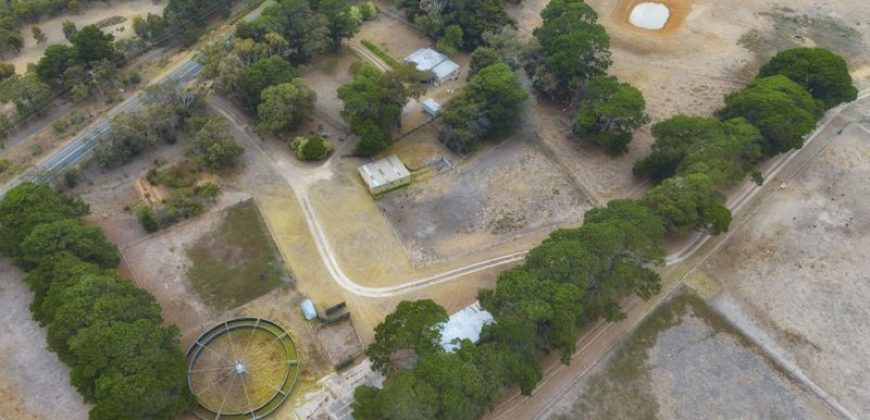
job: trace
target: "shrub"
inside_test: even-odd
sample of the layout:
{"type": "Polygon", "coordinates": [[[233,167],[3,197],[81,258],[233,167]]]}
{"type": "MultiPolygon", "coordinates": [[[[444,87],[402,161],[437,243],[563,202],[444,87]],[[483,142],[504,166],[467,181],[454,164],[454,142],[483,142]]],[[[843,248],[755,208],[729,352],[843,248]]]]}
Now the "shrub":
{"type": "Polygon", "coordinates": [[[136,208],[135,213],[137,219],[142,226],[146,232],[151,233],[155,232],[159,229],[159,225],[156,218],[156,215],[152,206],[148,205],[142,205],[136,208]]]}
{"type": "Polygon", "coordinates": [[[379,10],[375,4],[370,1],[360,4],[359,7],[360,15],[363,21],[368,21],[376,19],[378,15],[379,10]]]}
{"type": "Polygon", "coordinates": [[[321,136],[300,137],[302,136],[293,139],[290,144],[291,149],[294,151],[299,159],[307,161],[316,160],[321,160],[327,157],[332,152],[332,146],[326,139],[321,136]]]}

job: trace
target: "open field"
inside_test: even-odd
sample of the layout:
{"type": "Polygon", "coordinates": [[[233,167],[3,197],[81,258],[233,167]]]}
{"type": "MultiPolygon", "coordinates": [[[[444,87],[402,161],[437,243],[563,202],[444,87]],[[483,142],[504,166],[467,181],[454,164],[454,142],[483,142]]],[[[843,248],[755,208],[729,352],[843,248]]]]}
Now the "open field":
{"type": "Polygon", "coordinates": [[[187,275],[194,289],[203,301],[216,310],[226,310],[250,301],[274,288],[287,284],[290,280],[284,269],[284,265],[278,254],[264,225],[255,203],[249,200],[226,209],[224,217],[216,229],[203,237],[186,249],[187,255],[191,262],[187,275]]]}
{"type": "Polygon", "coordinates": [[[125,17],[125,21],[121,23],[102,28],[105,32],[113,34],[116,40],[135,36],[132,25],[133,17],[139,15],[145,16],[149,13],[160,15],[167,2],[156,2],[152,0],[125,0],[102,3],[95,3],[93,7],[86,7],[78,14],[70,13],[61,15],[32,24],[22,26],[21,33],[24,40],[24,46],[19,54],[13,57],[4,58],[4,62],[15,64],[16,72],[25,73],[28,63],[36,63],[42,56],[46,47],[52,44],[67,43],[62,31],[62,22],[66,20],[72,21],[79,28],[87,25],[94,24],[104,19],[116,16],[125,17]],[[31,33],[33,25],[38,27],[46,34],[47,42],[37,45],[31,33]]]}
{"type": "Polygon", "coordinates": [[[858,418],[870,416],[870,399],[865,391],[870,387],[870,341],[870,286],[867,281],[870,242],[867,233],[870,228],[870,189],[867,182],[870,175],[870,135],[865,126],[853,125],[842,132],[824,152],[799,175],[787,181],[783,187],[757,208],[754,217],[737,231],[705,267],[777,343],[808,377],[858,418]]]}
{"type": "Polygon", "coordinates": [[[38,325],[32,318],[29,310],[32,294],[23,281],[24,273],[11,265],[10,259],[1,259],[0,264],[0,346],[0,418],[5,419],[87,419],[89,407],[83,403],[82,398],[70,383],[69,368],[60,362],[55,355],[46,348],[46,330],[38,325]]]}
{"type": "Polygon", "coordinates": [[[563,419],[595,419],[638,418],[651,419],[744,418],[748,417],[806,419],[836,418],[824,402],[804,390],[757,351],[719,315],[693,294],[685,293],[677,295],[654,311],[635,331],[588,379],[573,384],[540,418],[563,419]]]}

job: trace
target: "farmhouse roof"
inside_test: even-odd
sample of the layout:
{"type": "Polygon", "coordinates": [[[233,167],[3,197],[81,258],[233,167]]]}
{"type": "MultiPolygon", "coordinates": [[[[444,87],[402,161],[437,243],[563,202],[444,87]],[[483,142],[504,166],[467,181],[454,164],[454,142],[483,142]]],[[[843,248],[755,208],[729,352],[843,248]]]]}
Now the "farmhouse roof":
{"type": "Polygon", "coordinates": [[[386,158],[360,166],[358,170],[362,177],[370,188],[375,188],[410,176],[410,173],[396,155],[391,155],[386,158]]]}

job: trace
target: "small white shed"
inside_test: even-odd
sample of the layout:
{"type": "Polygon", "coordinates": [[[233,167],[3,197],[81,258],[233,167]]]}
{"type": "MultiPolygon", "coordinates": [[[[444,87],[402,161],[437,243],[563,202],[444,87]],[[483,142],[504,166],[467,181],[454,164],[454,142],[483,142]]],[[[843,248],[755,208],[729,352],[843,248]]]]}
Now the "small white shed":
{"type": "Polygon", "coordinates": [[[433,117],[437,117],[441,111],[441,105],[433,99],[429,98],[424,100],[421,104],[422,111],[427,114],[433,117]]]}
{"type": "Polygon", "coordinates": [[[301,304],[301,308],[303,315],[306,320],[312,320],[317,318],[317,312],[314,304],[311,299],[305,299],[301,304]]]}

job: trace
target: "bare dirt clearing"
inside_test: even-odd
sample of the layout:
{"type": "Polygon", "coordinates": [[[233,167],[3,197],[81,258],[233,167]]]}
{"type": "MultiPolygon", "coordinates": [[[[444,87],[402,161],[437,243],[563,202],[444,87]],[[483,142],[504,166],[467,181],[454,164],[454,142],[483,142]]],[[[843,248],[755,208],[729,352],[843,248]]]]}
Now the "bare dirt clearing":
{"type": "Polygon", "coordinates": [[[656,309],[609,359],[602,362],[590,377],[571,386],[540,418],[566,419],[659,418],[663,419],[694,418],[741,418],[751,414],[763,418],[819,419],[836,417],[823,402],[805,391],[754,349],[702,300],[690,294],[679,294],[656,309]]]}
{"type": "Polygon", "coordinates": [[[99,22],[110,17],[119,16],[126,18],[124,22],[102,28],[105,32],[113,34],[116,40],[135,36],[132,25],[132,17],[139,15],[145,16],[149,13],[160,15],[167,2],[156,2],[152,0],[127,0],[108,3],[96,3],[93,7],[85,8],[80,14],[64,14],[29,25],[22,26],[21,33],[24,40],[24,46],[19,54],[4,61],[15,65],[16,72],[25,73],[28,63],[35,63],[41,58],[46,47],[52,44],[67,43],[62,30],[62,22],[66,20],[72,21],[78,28],[99,22]],[[48,41],[38,45],[31,34],[33,26],[39,27],[45,34],[48,41]]]}
{"type": "Polygon", "coordinates": [[[452,170],[379,199],[378,204],[395,228],[399,236],[418,262],[426,262],[483,249],[531,230],[579,220],[589,205],[583,194],[557,163],[553,163],[539,145],[523,139],[521,133],[494,146],[479,151],[466,160],[456,162],[452,170]]]}
{"type": "Polygon", "coordinates": [[[783,348],[789,351],[807,376],[859,418],[870,416],[870,399],[865,391],[870,388],[870,286],[867,275],[870,258],[870,183],[870,135],[863,126],[851,125],[801,174],[791,180],[758,209],[758,213],[735,233],[705,268],[757,318],[783,348]]]}
{"type": "Polygon", "coordinates": [[[9,259],[1,259],[0,264],[0,346],[0,408],[0,418],[19,419],[87,419],[89,406],[85,405],[81,397],[70,383],[69,368],[62,364],[46,347],[46,331],[34,321],[28,308],[33,296],[23,281],[24,273],[12,266],[9,259]]]}

